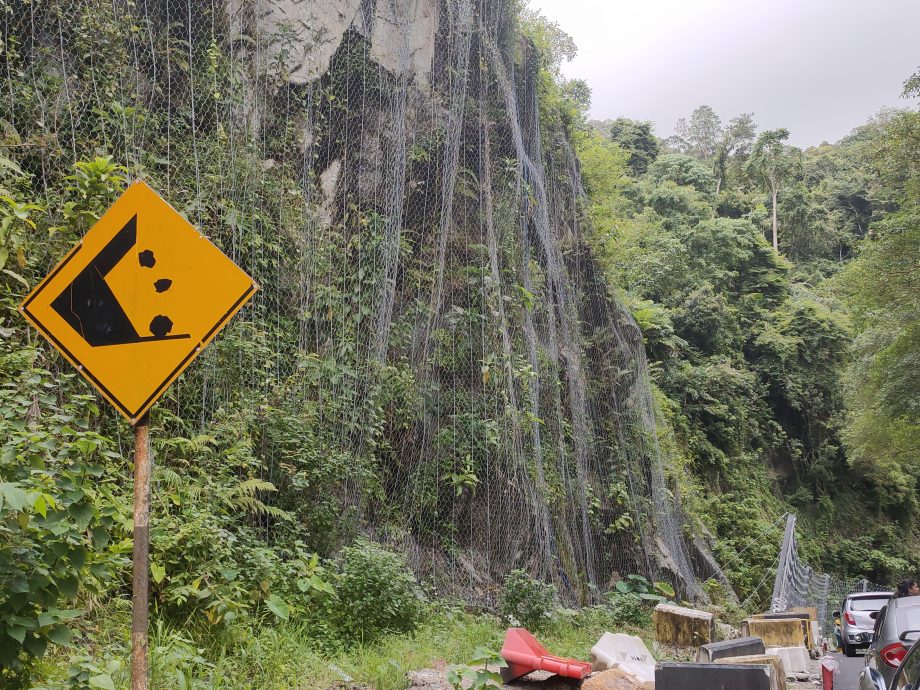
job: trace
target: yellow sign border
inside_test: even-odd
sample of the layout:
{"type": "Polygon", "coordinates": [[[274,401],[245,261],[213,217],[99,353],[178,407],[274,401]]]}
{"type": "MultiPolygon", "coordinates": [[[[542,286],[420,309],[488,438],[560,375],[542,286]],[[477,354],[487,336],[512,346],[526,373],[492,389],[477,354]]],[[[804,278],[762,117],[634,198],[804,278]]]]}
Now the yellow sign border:
{"type": "MultiPolygon", "coordinates": [[[[134,425],[157,401],[166,390],[216,336],[236,313],[240,311],[259,288],[258,284],[250,277],[251,284],[224,315],[190,351],[138,409],[133,411],[126,408],[89,369],[84,366],[28,309],[29,304],[37,298],[60,271],[76,257],[83,246],[83,238],[78,242],[39,283],[26,297],[20,305],[19,310],[27,321],[49,340],[60,353],[98,390],[101,395],[134,425]]],[[[171,205],[144,182],[136,179],[128,188],[138,184],[146,186],[174,211],[181,216],[171,205]]],[[[210,240],[196,229],[200,236],[210,243],[210,240]]],[[[236,264],[221,251],[230,263],[236,264]]]]}

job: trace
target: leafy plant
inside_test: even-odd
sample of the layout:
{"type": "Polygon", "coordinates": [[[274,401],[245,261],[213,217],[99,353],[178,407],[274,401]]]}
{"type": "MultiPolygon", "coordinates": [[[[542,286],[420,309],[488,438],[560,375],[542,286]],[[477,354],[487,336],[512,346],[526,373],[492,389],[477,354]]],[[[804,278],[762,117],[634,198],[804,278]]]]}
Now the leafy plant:
{"type": "Polygon", "coordinates": [[[411,632],[418,625],[425,601],[413,575],[406,566],[403,557],[364,539],[359,539],[353,545],[343,549],[340,568],[334,578],[334,587],[338,599],[330,613],[336,622],[340,633],[347,639],[368,643],[386,632],[411,632]]]}
{"type": "Polygon", "coordinates": [[[500,596],[499,609],[502,616],[533,631],[538,630],[545,626],[555,605],[556,595],[555,586],[530,577],[525,571],[517,569],[511,571],[505,578],[500,596]]]}
{"type": "Polygon", "coordinates": [[[0,679],[27,672],[32,659],[43,656],[49,643],[69,647],[75,634],[71,624],[84,613],[76,601],[81,589],[99,590],[113,577],[112,568],[126,562],[122,555],[131,548],[122,541],[119,528],[128,514],[127,502],[117,477],[127,469],[108,441],[91,430],[89,420],[98,412],[92,396],[70,394],[68,403],[59,405],[55,389],[70,382],[74,375],[59,376],[56,385],[48,371],[31,368],[0,388],[0,583],[0,679]]]}
{"type": "Polygon", "coordinates": [[[490,687],[504,687],[503,680],[500,673],[489,670],[490,666],[501,668],[507,667],[507,663],[498,653],[482,647],[478,647],[467,665],[456,666],[449,669],[447,673],[448,682],[454,690],[462,690],[466,688],[470,690],[479,690],[490,687]]]}
{"type": "Polygon", "coordinates": [[[606,592],[607,607],[615,620],[622,623],[630,624],[642,627],[650,623],[649,605],[635,593],[621,593],[616,591],[606,592]]]}
{"type": "Polygon", "coordinates": [[[635,574],[630,574],[624,579],[617,581],[615,585],[616,591],[622,594],[635,594],[641,599],[648,601],[663,602],[673,598],[675,595],[675,590],[669,583],[662,581],[652,583],[648,579],[641,575],[635,574]]]}

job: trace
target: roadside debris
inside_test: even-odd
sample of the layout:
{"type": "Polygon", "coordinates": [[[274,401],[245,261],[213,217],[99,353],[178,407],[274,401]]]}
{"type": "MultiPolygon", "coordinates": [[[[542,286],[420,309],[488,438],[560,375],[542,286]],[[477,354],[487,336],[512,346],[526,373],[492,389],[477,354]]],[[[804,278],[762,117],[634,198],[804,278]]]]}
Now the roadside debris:
{"type": "MultiPolygon", "coordinates": [[[[820,670],[813,656],[817,640],[813,612],[806,610],[788,613],[769,613],[754,615],[743,622],[742,631],[747,636],[713,642],[716,623],[714,613],[660,603],[654,610],[655,653],[666,658],[687,659],[680,662],[657,662],[643,639],[630,634],[605,632],[590,650],[592,663],[553,655],[524,627],[507,628],[500,654],[508,667],[497,669],[490,661],[490,671],[498,670],[506,687],[522,690],[684,690],[794,690],[804,687],[833,687],[832,680],[837,671],[835,661],[827,656],[820,670]]],[[[409,690],[450,690],[457,687],[457,678],[449,683],[445,670],[430,669],[408,674],[409,690]]],[[[467,688],[471,683],[463,682],[460,687],[467,688]]]]}
{"type": "Polygon", "coordinates": [[[499,671],[506,683],[538,670],[548,671],[567,678],[584,679],[591,673],[591,664],[578,660],[550,655],[529,631],[523,628],[508,628],[500,654],[509,665],[499,671]]]}
{"type": "Polygon", "coordinates": [[[712,642],[714,638],[714,615],[709,612],[688,608],[664,604],[658,604],[655,608],[653,614],[656,641],[665,644],[670,644],[683,647],[694,647],[712,642]]]}
{"type": "Polygon", "coordinates": [[[758,637],[744,637],[702,645],[699,649],[696,660],[701,663],[712,663],[721,658],[749,655],[763,655],[765,651],[764,641],[758,637]]]}
{"type": "Polygon", "coordinates": [[[645,688],[654,688],[655,660],[642,639],[636,636],[619,633],[615,634],[606,632],[591,650],[592,667],[595,671],[616,670],[633,681],[636,687],[645,688]]]}

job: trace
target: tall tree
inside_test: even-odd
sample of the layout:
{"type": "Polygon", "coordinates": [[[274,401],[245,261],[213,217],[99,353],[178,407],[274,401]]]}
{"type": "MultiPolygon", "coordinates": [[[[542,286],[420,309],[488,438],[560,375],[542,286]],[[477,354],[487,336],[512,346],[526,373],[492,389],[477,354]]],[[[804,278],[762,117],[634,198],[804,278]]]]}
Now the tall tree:
{"type": "Polygon", "coordinates": [[[774,251],[778,251],[778,232],[777,201],[780,188],[795,170],[799,161],[792,148],[783,143],[789,138],[789,132],[784,128],[762,132],[757,138],[745,168],[753,178],[758,179],[771,196],[772,226],[772,240],[774,251]]]}
{"type": "Polygon", "coordinates": [[[683,118],[679,119],[675,125],[676,134],[687,144],[687,151],[682,151],[702,160],[708,160],[714,156],[722,136],[722,127],[720,118],[709,105],[701,105],[693,111],[688,122],[683,118]]]}
{"type": "Polygon", "coordinates": [[[650,164],[658,157],[660,148],[657,139],[652,130],[652,123],[647,121],[637,121],[625,118],[618,118],[609,125],[609,137],[629,154],[629,167],[636,176],[640,176],[646,172],[650,164]]]}
{"type": "Polygon", "coordinates": [[[715,154],[714,173],[716,180],[716,193],[718,194],[727,175],[732,158],[742,161],[746,160],[755,138],[756,125],[754,121],[753,113],[744,113],[728,121],[728,125],[722,130],[722,135],[715,154]]]}

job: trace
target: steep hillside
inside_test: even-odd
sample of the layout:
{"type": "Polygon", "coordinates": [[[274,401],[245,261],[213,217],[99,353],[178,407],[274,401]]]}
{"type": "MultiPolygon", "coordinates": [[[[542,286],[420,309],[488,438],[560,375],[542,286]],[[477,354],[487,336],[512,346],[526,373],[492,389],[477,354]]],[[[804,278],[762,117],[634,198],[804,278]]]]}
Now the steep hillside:
{"type": "MultiPolygon", "coordinates": [[[[145,179],[257,280],[262,290],[229,329],[169,393],[152,415],[156,465],[152,539],[155,595],[167,611],[203,613],[213,622],[283,601],[309,607],[297,568],[316,568],[309,555],[332,556],[362,534],[403,553],[415,574],[436,593],[491,606],[500,580],[515,567],[555,583],[563,599],[590,603],[627,572],[671,580],[686,597],[705,598],[697,574],[721,576],[703,540],[688,540],[661,462],[642,336],[597,262],[578,160],[570,143],[579,100],[554,81],[565,36],[504,1],[286,2],[109,4],[89,1],[5,6],[2,182],[5,190],[3,369],[8,380],[2,479],[75,514],[72,539],[91,557],[67,561],[62,578],[78,577],[103,596],[115,596],[126,575],[128,429],[19,318],[15,307],[22,294],[74,243],[134,176],[145,179]]],[[[26,535],[41,560],[47,518],[43,513],[26,535]]],[[[46,606],[74,589],[50,584],[46,606]]],[[[7,505],[10,520],[38,508],[7,505]]]]}

